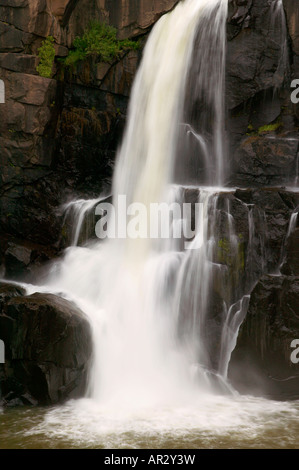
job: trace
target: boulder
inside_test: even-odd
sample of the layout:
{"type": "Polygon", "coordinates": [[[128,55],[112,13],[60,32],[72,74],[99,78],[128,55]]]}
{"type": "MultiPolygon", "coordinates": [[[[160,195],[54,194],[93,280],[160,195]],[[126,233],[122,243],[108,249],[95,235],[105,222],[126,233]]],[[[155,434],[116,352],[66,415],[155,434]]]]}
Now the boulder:
{"type": "Polygon", "coordinates": [[[0,384],[2,396],[2,403],[6,405],[20,403],[45,404],[58,403],[70,398],[77,398],[84,395],[91,356],[91,332],[89,322],[83,313],[71,302],[51,294],[34,294],[27,297],[23,295],[23,290],[13,285],[0,284],[0,335],[5,345],[5,364],[0,366],[0,384]]]}

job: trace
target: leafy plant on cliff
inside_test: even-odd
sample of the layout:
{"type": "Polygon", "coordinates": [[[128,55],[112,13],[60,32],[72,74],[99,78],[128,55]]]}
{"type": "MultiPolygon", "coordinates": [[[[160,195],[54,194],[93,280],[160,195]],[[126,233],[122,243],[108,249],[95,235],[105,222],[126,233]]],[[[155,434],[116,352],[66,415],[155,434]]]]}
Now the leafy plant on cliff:
{"type": "Polygon", "coordinates": [[[99,57],[100,61],[105,62],[110,62],[119,57],[122,52],[129,50],[135,50],[139,48],[139,43],[128,39],[122,40],[117,40],[117,30],[111,26],[94,21],[81,37],[76,37],[73,43],[73,48],[68,55],[63,61],[66,67],[75,67],[79,61],[84,60],[87,56],[95,55],[99,57]]]}
{"type": "Polygon", "coordinates": [[[39,63],[36,69],[41,77],[50,78],[52,77],[52,73],[55,56],[54,38],[52,36],[48,36],[43,42],[41,46],[38,50],[39,63]]]}

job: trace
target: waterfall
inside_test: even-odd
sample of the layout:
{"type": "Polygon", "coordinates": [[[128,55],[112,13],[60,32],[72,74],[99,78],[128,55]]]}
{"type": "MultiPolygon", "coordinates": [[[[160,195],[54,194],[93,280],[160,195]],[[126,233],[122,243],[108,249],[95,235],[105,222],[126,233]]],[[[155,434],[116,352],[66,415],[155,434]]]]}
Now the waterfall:
{"type": "MultiPolygon", "coordinates": [[[[128,124],[119,155],[114,177],[113,194],[126,194],[129,202],[133,201],[144,202],[161,200],[165,186],[175,178],[175,158],[181,136],[179,132],[182,128],[188,131],[190,124],[184,125],[188,113],[186,109],[193,101],[205,99],[207,110],[201,110],[201,118],[203,122],[214,120],[215,122],[209,131],[214,148],[207,147],[214,170],[213,176],[205,180],[205,184],[221,185],[223,181],[224,165],[223,145],[224,119],[224,84],[227,0],[190,0],[180,2],[172,13],[163,16],[155,26],[144,51],[144,57],[135,81],[130,102],[128,124]]],[[[184,157],[178,156],[179,160],[184,162],[186,149],[184,149],[184,157]]],[[[185,179],[184,184],[189,180],[185,179]]]]}
{"type": "Polygon", "coordinates": [[[283,4],[283,0],[273,0],[270,11],[271,15],[271,29],[280,31],[280,52],[278,66],[273,78],[274,87],[278,89],[282,84],[286,76],[290,71],[289,57],[288,50],[288,40],[287,23],[283,4]]]}
{"type": "Polygon", "coordinates": [[[77,246],[80,242],[81,237],[84,244],[90,238],[90,234],[94,232],[95,219],[94,214],[94,208],[105,198],[98,198],[89,200],[79,199],[68,203],[63,206],[62,209],[64,213],[64,224],[70,217],[70,224],[72,228],[70,236],[69,246],[77,246]],[[91,215],[93,217],[87,217],[91,215]]]}
{"type": "Polygon", "coordinates": [[[296,227],[298,215],[298,213],[296,210],[291,216],[289,225],[286,238],[287,237],[288,238],[295,229],[296,227]]]}
{"type": "MultiPolygon", "coordinates": [[[[288,288],[292,297],[296,294],[295,277],[286,275],[272,282],[270,278],[287,271],[289,257],[293,250],[293,236],[298,223],[298,196],[282,188],[228,188],[229,160],[226,149],[225,108],[224,104],[225,88],[226,24],[229,0],[180,0],[172,11],[158,20],[149,36],[132,90],[124,136],[118,151],[111,196],[69,202],[63,206],[64,218],[59,247],[66,247],[63,259],[53,260],[47,279],[36,272],[42,285],[20,284],[28,295],[38,292],[55,294],[75,303],[89,320],[91,327],[92,352],[85,396],[56,406],[16,410],[22,420],[16,423],[11,412],[4,412],[2,428],[6,442],[10,426],[13,446],[21,435],[21,446],[78,447],[113,449],[189,449],[227,447],[244,448],[296,445],[299,408],[298,401],[278,401],[247,395],[253,391],[249,387],[238,394],[229,381],[234,379],[229,368],[241,325],[247,313],[252,291],[251,314],[253,322],[259,322],[259,317],[271,316],[275,347],[276,323],[286,319],[275,316],[276,304],[285,307],[281,313],[288,320],[289,305],[282,305],[288,288]],[[269,312],[262,309],[269,302],[269,312]],[[253,290],[259,278],[262,282],[253,290]]],[[[63,374],[66,385],[62,396],[74,397],[82,391],[77,386],[77,370],[70,369],[63,346],[61,364],[34,361],[42,347],[42,359],[47,357],[48,345],[41,344],[39,334],[37,343],[30,342],[23,360],[18,351],[11,351],[17,386],[24,402],[31,399],[18,385],[23,365],[34,378],[44,377],[31,393],[46,394],[46,386],[55,387],[63,374]]],[[[278,67],[272,69],[274,91],[281,86],[287,64],[287,32],[282,0],[266,0],[260,14],[267,14],[266,33],[278,29],[282,44],[270,43],[281,55],[278,67]]],[[[279,378],[269,376],[267,356],[265,371],[251,373],[248,357],[242,370],[237,364],[235,371],[240,378],[248,376],[262,390],[253,393],[262,393],[264,379],[290,383],[293,377],[279,378]]],[[[250,29],[253,21],[259,20],[256,3],[232,2],[238,12],[249,14],[251,20],[232,27],[257,36],[257,28],[250,29]]],[[[22,326],[17,314],[26,313],[27,301],[22,298],[9,300],[7,313],[16,319],[16,329],[22,326]]],[[[236,353],[250,355],[251,345],[243,335],[251,335],[251,323],[243,329],[236,353]]],[[[37,306],[48,308],[50,297],[27,299],[35,316],[43,313],[37,306]]],[[[69,342],[79,329],[68,320],[64,344],[73,349],[69,342]]],[[[104,464],[120,463],[111,451],[104,464]]],[[[125,457],[121,462],[136,464],[142,460],[125,457]]],[[[10,317],[3,316],[3,325],[13,326],[10,317]]],[[[27,329],[22,328],[23,340],[27,340],[27,329]]],[[[11,403],[18,403],[13,390],[11,403]]],[[[65,315],[63,306],[56,316],[65,315]]],[[[261,330],[267,322],[261,317],[261,330]]],[[[147,463],[154,463],[155,452],[147,463]]],[[[274,357],[280,359],[274,346],[274,357]]],[[[283,325],[280,331],[288,336],[283,325]]]]}
{"type": "MultiPolygon", "coordinates": [[[[49,282],[52,289],[62,291],[75,300],[89,318],[93,329],[94,354],[89,383],[88,395],[98,400],[111,401],[113,397],[123,403],[146,403],[154,401],[169,400],[170,396],[186,395],[200,385],[211,391],[211,382],[207,377],[206,370],[217,374],[217,365],[212,358],[211,342],[206,342],[206,327],[208,329],[212,273],[215,268],[214,259],[215,238],[210,226],[217,214],[217,188],[197,190],[198,213],[194,236],[186,249],[180,239],[123,238],[111,239],[88,246],[69,248],[63,261],[57,265],[49,282]]],[[[201,116],[202,124],[214,120],[213,127],[203,129],[206,134],[197,138],[210,160],[209,167],[204,170],[205,184],[212,185],[223,183],[225,165],[223,148],[224,132],[224,112],[223,93],[225,62],[227,0],[186,0],[179,3],[173,11],[160,19],[151,32],[133,88],[124,138],[118,154],[113,183],[113,202],[117,214],[122,208],[118,207],[119,197],[125,195],[127,204],[138,203],[150,211],[151,203],[176,203],[182,205],[186,200],[183,186],[176,186],[177,163],[185,161],[184,151],[179,155],[182,128],[192,130],[193,123],[186,123],[194,56],[196,50],[196,80],[192,79],[194,87],[190,98],[204,100],[206,104],[201,116]]],[[[78,225],[73,236],[73,245],[77,244],[82,225],[82,216],[95,202],[80,201],[76,204],[78,225]]],[[[172,231],[185,224],[186,220],[176,216],[170,222],[172,231]]],[[[185,171],[184,186],[190,183],[185,171]]],[[[225,306],[221,304],[221,313],[225,306]]]]}
{"type": "Polygon", "coordinates": [[[226,28],[227,2],[207,2],[198,24],[194,40],[194,48],[191,66],[188,71],[187,81],[188,85],[185,94],[183,113],[183,121],[180,126],[179,141],[177,152],[175,177],[177,182],[185,184],[186,180],[197,184],[223,186],[229,174],[229,163],[226,157],[225,116],[225,71],[226,49],[226,28]]]}

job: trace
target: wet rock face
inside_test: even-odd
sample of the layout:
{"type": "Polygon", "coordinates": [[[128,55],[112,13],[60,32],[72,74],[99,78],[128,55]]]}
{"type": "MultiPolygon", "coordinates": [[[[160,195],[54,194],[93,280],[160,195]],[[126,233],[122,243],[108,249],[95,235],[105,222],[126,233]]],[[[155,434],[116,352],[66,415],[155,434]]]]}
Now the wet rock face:
{"type": "Polygon", "coordinates": [[[228,108],[232,109],[245,102],[261,90],[265,90],[274,86],[281,86],[284,77],[276,74],[281,56],[282,36],[282,23],[281,18],[275,18],[274,2],[269,2],[266,0],[247,0],[238,5],[239,2],[233,2],[236,6],[229,17],[228,24],[228,34],[227,79],[227,98],[228,108]],[[277,78],[277,84],[273,83],[277,78]]]}
{"type": "Polygon", "coordinates": [[[291,356],[294,349],[291,344],[294,339],[298,339],[299,323],[299,278],[283,276],[264,276],[258,283],[252,293],[248,312],[245,320],[241,327],[236,347],[232,355],[229,368],[229,378],[234,386],[241,392],[267,396],[276,399],[285,399],[298,398],[299,380],[299,373],[298,364],[292,363],[291,356]]]}
{"type": "Polygon", "coordinates": [[[35,294],[25,298],[23,289],[8,284],[0,284],[0,326],[1,338],[5,344],[5,364],[0,366],[0,380],[1,400],[3,405],[32,404],[48,404],[62,402],[69,398],[76,398],[84,395],[91,354],[91,335],[89,322],[81,311],[70,302],[50,294],[35,294]]]}
{"type": "MultiPolygon", "coordinates": [[[[299,75],[299,10],[298,3],[291,0],[283,0],[283,3],[286,14],[288,30],[289,31],[290,39],[292,54],[292,70],[291,68],[292,75],[292,79],[298,79],[299,75]]],[[[299,110],[298,105],[294,105],[293,111],[295,112],[297,119],[299,119],[299,110]]]]}
{"type": "Polygon", "coordinates": [[[290,24],[298,32],[299,24],[299,10],[296,2],[284,2],[285,13],[278,1],[256,0],[246,0],[241,2],[231,2],[228,26],[227,83],[227,105],[229,112],[228,130],[232,160],[232,184],[243,186],[254,184],[263,185],[289,184],[289,172],[294,173],[294,161],[297,157],[296,149],[289,150],[289,141],[283,140],[290,137],[298,140],[297,116],[299,110],[292,104],[290,96],[292,91],[290,86],[292,78],[297,78],[295,68],[297,58],[295,49],[296,35],[291,33],[290,24]],[[273,149],[267,137],[278,138],[273,149]],[[282,162],[285,154],[287,159],[282,162]]]}
{"type": "Polygon", "coordinates": [[[235,169],[236,173],[234,177],[236,184],[243,185],[247,185],[251,187],[264,186],[272,186],[284,184],[295,185],[298,171],[298,159],[299,137],[283,137],[272,135],[264,136],[250,136],[243,139],[235,155],[235,169]]]}
{"type": "MultiPolygon", "coordinates": [[[[227,312],[224,313],[223,305],[239,310],[240,306],[238,302],[245,295],[250,295],[258,282],[267,273],[279,273],[280,267],[285,266],[282,270],[284,274],[298,275],[298,247],[296,243],[298,236],[294,216],[298,211],[299,193],[276,188],[256,188],[254,189],[240,189],[229,192],[220,192],[211,203],[209,216],[213,224],[212,254],[213,264],[207,273],[210,277],[210,301],[206,307],[205,314],[207,347],[210,353],[213,368],[217,371],[219,356],[219,348],[224,318],[227,318],[227,312]]],[[[239,371],[249,367],[246,362],[238,364],[232,359],[231,379],[238,390],[246,392],[247,388],[251,391],[256,385],[256,392],[275,396],[283,390],[275,385],[272,391],[270,381],[268,389],[263,389],[265,371],[261,372],[259,380],[254,375],[246,381],[246,385],[237,384],[239,374],[243,381],[244,373],[239,371]],[[248,387],[250,381],[255,382],[248,387]]],[[[255,360],[256,339],[259,348],[263,348],[265,355],[271,355],[270,342],[265,343],[262,330],[258,330],[257,338],[254,333],[256,325],[252,326],[248,349],[248,361],[255,360]]],[[[260,324],[260,318],[265,318],[271,326],[272,318],[271,302],[268,297],[264,300],[260,296],[255,298],[256,307],[261,309],[260,315],[256,320],[256,324],[260,324]]],[[[276,322],[274,334],[277,350],[285,348],[285,327],[279,316],[276,322]]],[[[190,323],[189,310],[187,308],[182,311],[180,331],[187,331],[195,326],[190,323]]],[[[292,306],[288,311],[287,300],[292,291],[286,283],[282,302],[286,308],[285,313],[291,321],[293,313],[292,306]]],[[[198,201],[198,189],[187,189],[185,193],[186,201],[192,203],[198,201]]],[[[292,335],[299,335],[298,326],[295,321],[292,335]]],[[[278,369],[286,366],[281,360],[278,369]]],[[[239,347],[243,347],[242,332],[239,347]]],[[[269,277],[273,280],[278,279],[278,275],[269,277]]],[[[278,291],[282,284],[277,284],[278,291]]],[[[238,346],[234,354],[238,354],[238,346]]],[[[243,314],[246,315],[247,305],[243,314]]],[[[244,325],[248,324],[246,319],[244,325]]]]}
{"type": "Polygon", "coordinates": [[[228,131],[230,138],[230,150],[233,173],[231,183],[240,187],[247,187],[251,190],[238,190],[235,195],[251,207],[251,220],[255,227],[251,253],[252,280],[258,281],[252,293],[248,312],[240,331],[237,344],[230,363],[229,377],[235,387],[241,392],[258,394],[280,399],[298,397],[299,376],[298,367],[291,362],[291,341],[299,336],[298,311],[298,261],[297,245],[298,229],[288,234],[291,214],[297,211],[298,200],[296,194],[289,193],[282,188],[277,190],[266,189],[265,186],[296,186],[298,182],[298,106],[291,104],[291,79],[299,77],[297,43],[299,27],[299,5],[295,2],[283,0],[286,19],[284,24],[282,13],[278,8],[279,2],[246,1],[242,2],[243,14],[240,8],[240,2],[231,2],[228,30],[227,89],[227,103],[229,111],[228,131]],[[266,273],[279,273],[280,268],[282,275],[259,277],[266,273]]]}
{"type": "Polygon", "coordinates": [[[286,246],[285,253],[285,257],[283,265],[281,269],[281,272],[286,275],[293,276],[299,276],[299,229],[297,226],[294,231],[289,235],[286,246]]]}

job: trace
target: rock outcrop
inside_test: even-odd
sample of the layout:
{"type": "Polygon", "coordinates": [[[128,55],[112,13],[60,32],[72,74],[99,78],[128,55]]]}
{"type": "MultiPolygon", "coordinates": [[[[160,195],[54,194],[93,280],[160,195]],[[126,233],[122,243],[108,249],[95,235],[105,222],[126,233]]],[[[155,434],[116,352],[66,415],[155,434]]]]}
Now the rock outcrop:
{"type": "Polygon", "coordinates": [[[236,389],[243,393],[261,395],[276,399],[289,399],[298,398],[299,382],[299,376],[298,363],[292,361],[292,354],[295,350],[291,343],[298,338],[299,326],[298,310],[299,306],[299,278],[283,276],[265,276],[257,284],[252,293],[247,316],[240,330],[236,347],[233,352],[229,369],[229,378],[236,389]]]}
{"type": "Polygon", "coordinates": [[[256,135],[245,137],[240,144],[235,154],[238,170],[235,181],[238,185],[252,187],[279,186],[286,184],[295,187],[298,176],[298,159],[299,143],[298,136],[289,137],[279,136],[269,134],[264,136],[260,135],[256,135]]]}
{"type": "MultiPolygon", "coordinates": [[[[299,77],[298,54],[299,8],[295,2],[283,0],[283,11],[281,2],[253,1],[244,2],[238,7],[238,1],[229,22],[227,93],[230,113],[228,128],[231,142],[232,164],[234,171],[231,183],[252,188],[270,186],[298,186],[298,152],[299,148],[298,119],[298,107],[291,102],[291,80],[299,77]]],[[[295,217],[298,201],[282,189],[275,189],[239,191],[239,198],[255,205],[253,211],[257,216],[261,202],[266,210],[263,215],[259,211],[259,236],[267,238],[265,255],[267,260],[262,270],[255,270],[255,287],[252,293],[248,313],[241,327],[237,343],[230,362],[229,377],[235,387],[241,392],[267,395],[272,398],[284,399],[298,397],[299,381],[298,365],[291,362],[291,342],[299,336],[297,309],[299,299],[298,282],[298,255],[297,250],[298,228],[291,226],[290,211],[287,217],[283,206],[288,207],[295,217]],[[263,273],[276,273],[260,278],[263,273]],[[277,242],[280,238],[280,250],[277,242]]],[[[254,265],[259,267],[259,246],[254,243],[254,265]]]]}
{"type": "Polygon", "coordinates": [[[0,403],[7,406],[27,404],[48,404],[61,402],[67,399],[79,397],[84,395],[91,356],[91,334],[89,322],[81,311],[71,303],[59,297],[49,294],[34,294],[26,297],[22,288],[13,285],[0,283],[0,327],[1,337],[5,345],[5,364],[0,365],[0,386],[1,396],[0,403]]]}
{"type": "Polygon", "coordinates": [[[228,28],[227,89],[227,103],[229,114],[228,129],[233,172],[231,184],[245,186],[256,186],[294,184],[290,174],[294,176],[298,169],[297,165],[299,139],[298,128],[298,109],[291,101],[291,80],[297,77],[295,46],[296,42],[295,31],[299,31],[299,15],[298,6],[293,2],[285,1],[284,5],[276,0],[269,2],[265,0],[248,0],[244,2],[232,2],[228,28]],[[274,147],[270,139],[275,139],[274,147]]]}

